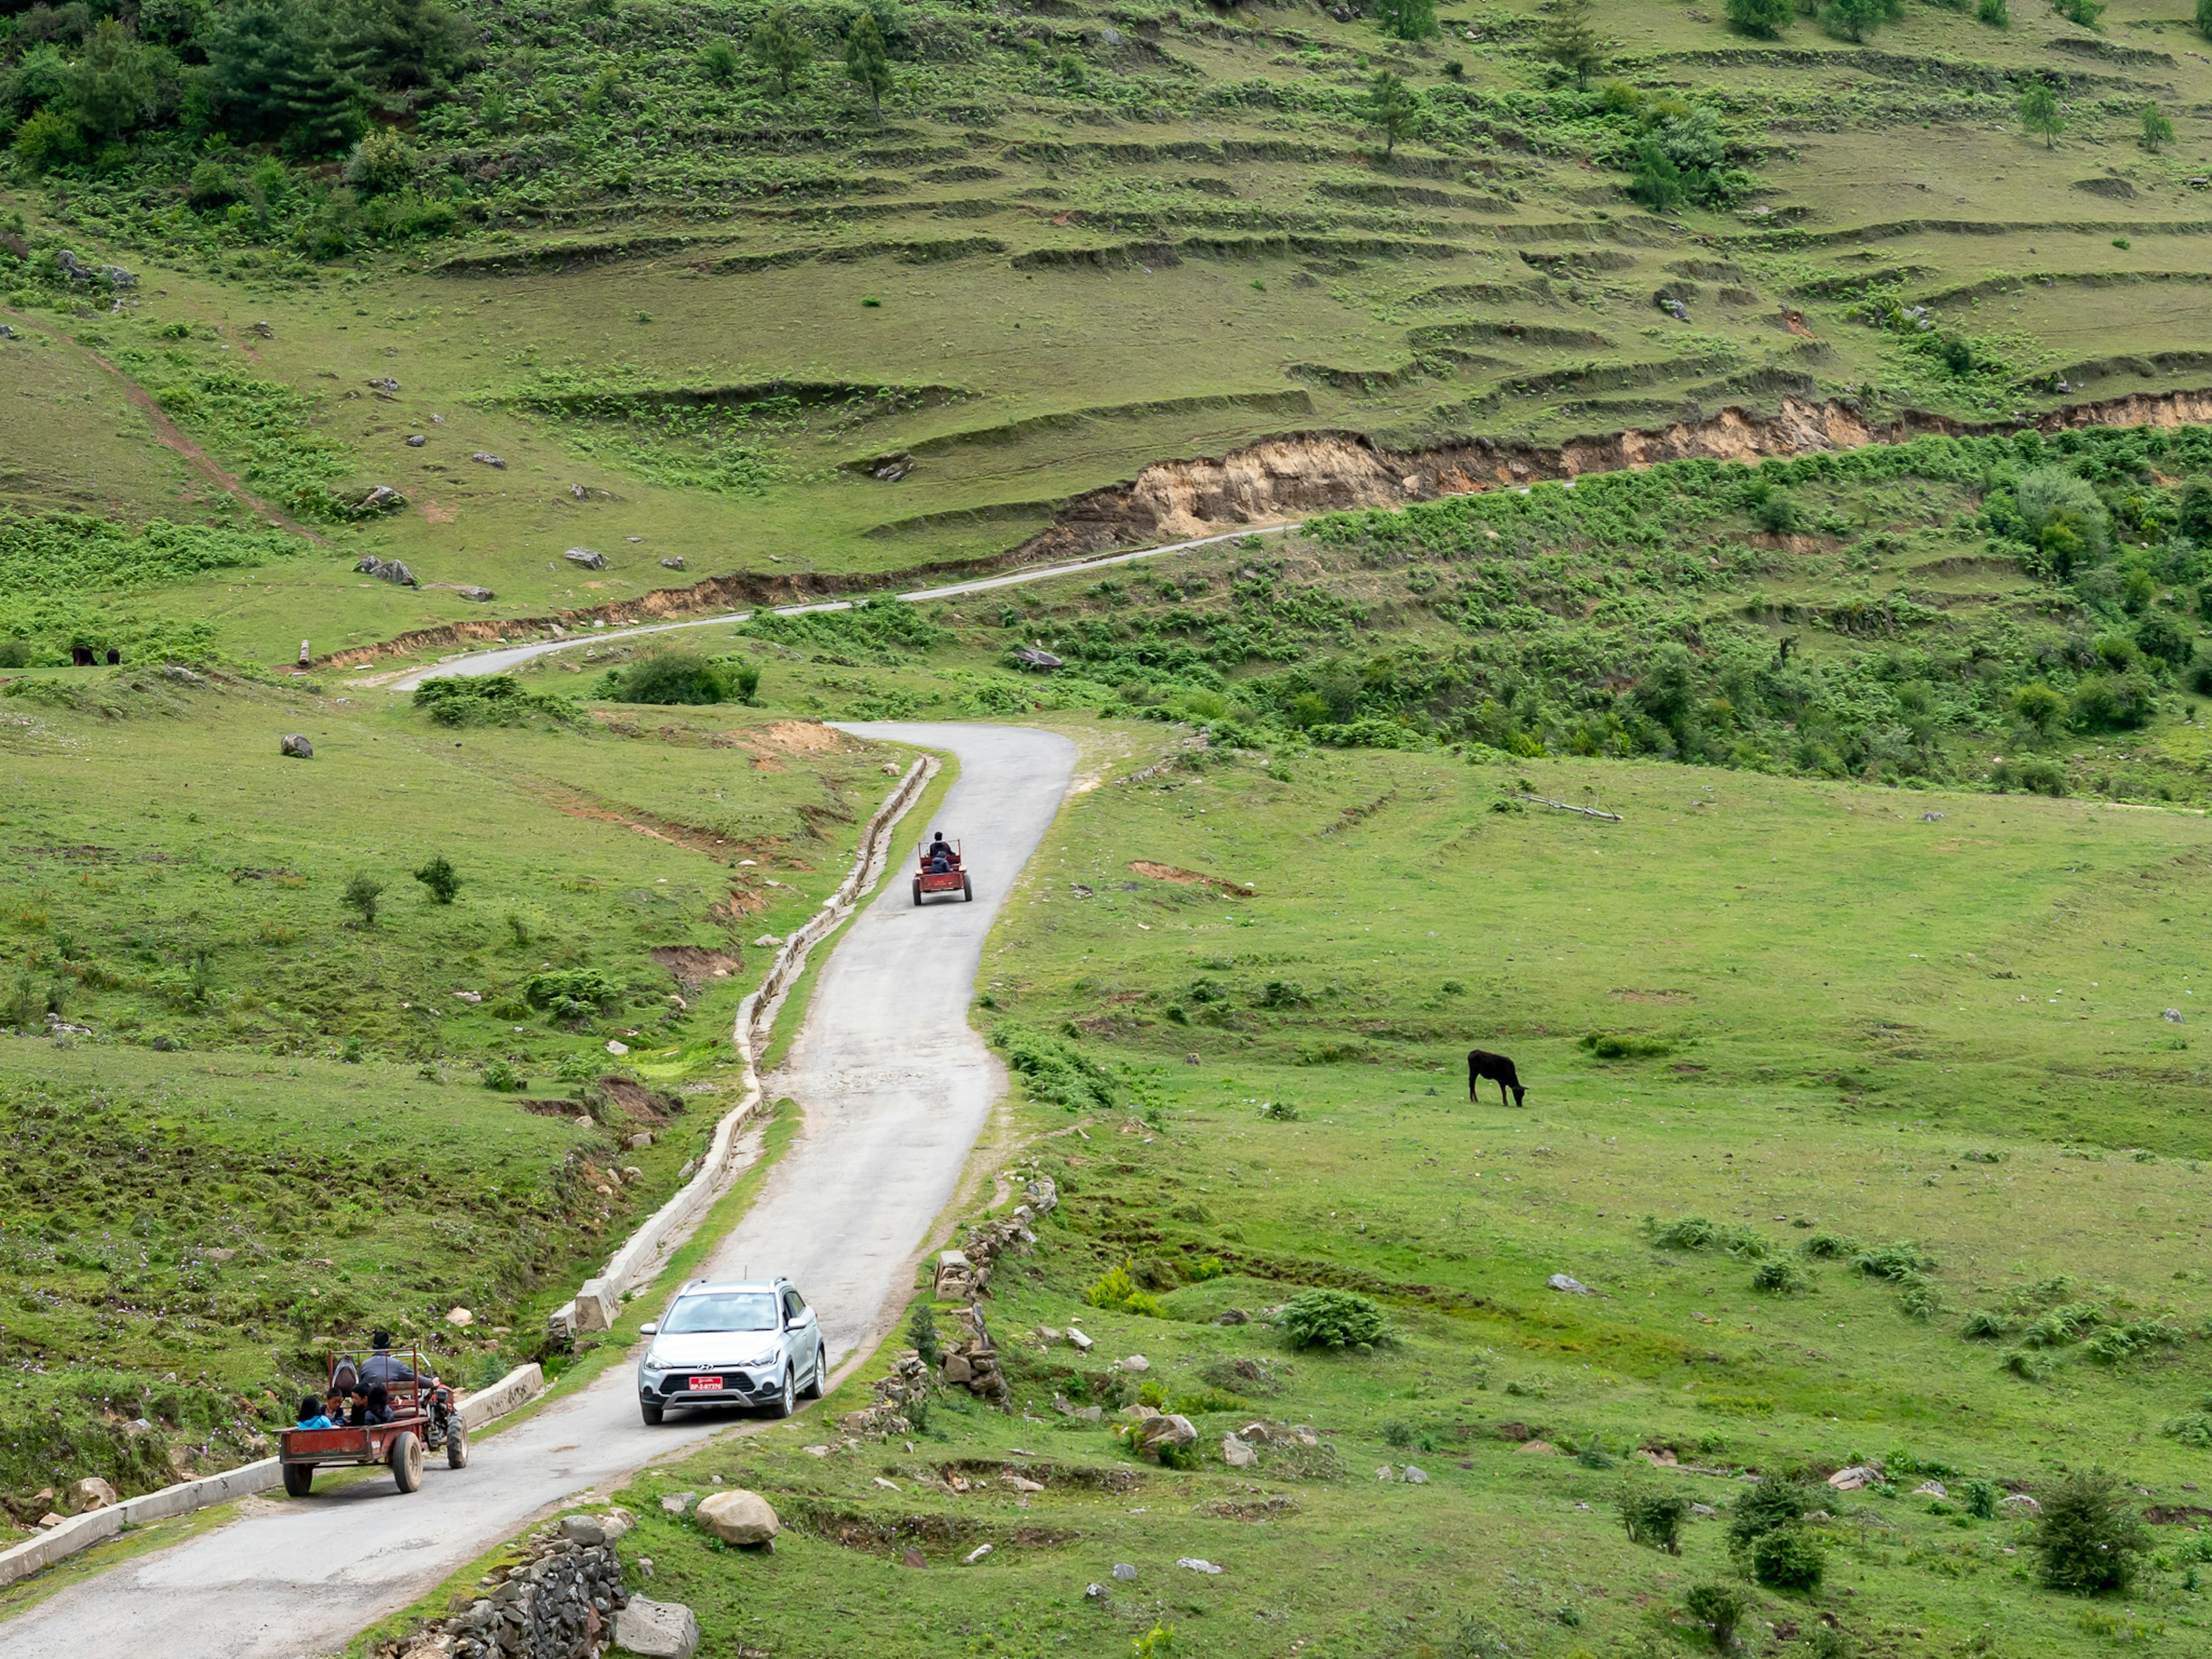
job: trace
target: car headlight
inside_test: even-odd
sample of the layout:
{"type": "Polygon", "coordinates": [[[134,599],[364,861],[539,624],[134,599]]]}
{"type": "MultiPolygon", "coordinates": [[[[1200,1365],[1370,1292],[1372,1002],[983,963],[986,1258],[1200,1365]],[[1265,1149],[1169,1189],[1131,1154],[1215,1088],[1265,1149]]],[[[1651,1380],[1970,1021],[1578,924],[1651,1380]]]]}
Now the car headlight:
{"type": "Polygon", "coordinates": [[[648,1352],[641,1363],[641,1369],[647,1371],[657,1372],[668,1369],[665,1362],[655,1353],[648,1352]]]}

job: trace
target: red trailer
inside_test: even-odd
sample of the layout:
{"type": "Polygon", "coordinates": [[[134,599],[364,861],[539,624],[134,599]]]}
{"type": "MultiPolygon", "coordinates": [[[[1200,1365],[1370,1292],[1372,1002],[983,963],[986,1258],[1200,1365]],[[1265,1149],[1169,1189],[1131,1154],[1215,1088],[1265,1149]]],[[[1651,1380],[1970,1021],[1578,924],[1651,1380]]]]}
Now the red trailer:
{"type": "MultiPolygon", "coordinates": [[[[408,1494],[420,1488],[427,1448],[444,1450],[450,1468],[465,1468],[468,1453],[466,1430],[451,1391],[427,1371],[419,1348],[390,1351],[415,1378],[387,1386],[390,1422],[317,1429],[290,1428],[277,1436],[284,1490],[292,1497],[308,1495],[318,1467],[388,1465],[398,1492],[408,1494]]],[[[337,1383],[341,1365],[354,1366],[352,1359],[336,1356],[331,1362],[331,1383],[337,1383]]]]}
{"type": "Polygon", "coordinates": [[[929,896],[959,894],[965,902],[973,901],[971,879],[963,867],[959,842],[950,843],[952,849],[943,870],[933,869],[929,848],[925,846],[919,853],[919,868],[913,883],[914,904],[920,907],[929,896]]]}

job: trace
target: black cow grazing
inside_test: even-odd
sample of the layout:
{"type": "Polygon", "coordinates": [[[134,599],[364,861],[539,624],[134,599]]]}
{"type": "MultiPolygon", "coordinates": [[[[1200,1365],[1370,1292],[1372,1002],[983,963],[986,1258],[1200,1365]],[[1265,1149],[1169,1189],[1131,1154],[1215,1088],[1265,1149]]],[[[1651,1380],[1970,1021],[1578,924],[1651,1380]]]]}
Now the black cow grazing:
{"type": "Polygon", "coordinates": [[[1510,1089],[1516,1106],[1525,1104],[1525,1088],[1520,1081],[1513,1061],[1506,1056],[1475,1048],[1468,1055],[1469,1096],[1471,1104],[1477,1100],[1477,1085],[1480,1080],[1487,1079],[1498,1083],[1501,1091],[1501,1104],[1504,1103],[1505,1091],[1510,1089]]]}

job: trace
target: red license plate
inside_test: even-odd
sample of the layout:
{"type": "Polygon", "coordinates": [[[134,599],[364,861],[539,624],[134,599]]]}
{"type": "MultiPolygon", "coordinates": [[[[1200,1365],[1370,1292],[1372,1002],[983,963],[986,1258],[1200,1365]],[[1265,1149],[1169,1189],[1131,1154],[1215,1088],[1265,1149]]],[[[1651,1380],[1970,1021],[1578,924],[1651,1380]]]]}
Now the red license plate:
{"type": "Polygon", "coordinates": [[[724,1379],[719,1376],[695,1376],[689,1378],[688,1386],[691,1390],[722,1390],[724,1379]]]}

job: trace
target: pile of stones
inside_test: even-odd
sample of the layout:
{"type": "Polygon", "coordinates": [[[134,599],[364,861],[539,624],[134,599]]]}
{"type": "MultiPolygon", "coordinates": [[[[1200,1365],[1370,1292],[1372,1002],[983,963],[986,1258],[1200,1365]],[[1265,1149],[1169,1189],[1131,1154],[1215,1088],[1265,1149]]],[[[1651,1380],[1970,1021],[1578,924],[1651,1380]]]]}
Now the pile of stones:
{"type": "Polygon", "coordinates": [[[376,1649],[375,1659],[586,1659],[605,1649],[617,1613],[629,1601],[622,1584],[622,1567],[613,1545],[635,1523],[628,1512],[617,1510],[599,1516],[570,1516],[529,1540],[524,1560],[493,1572],[470,1605],[399,1641],[376,1649]]]}

